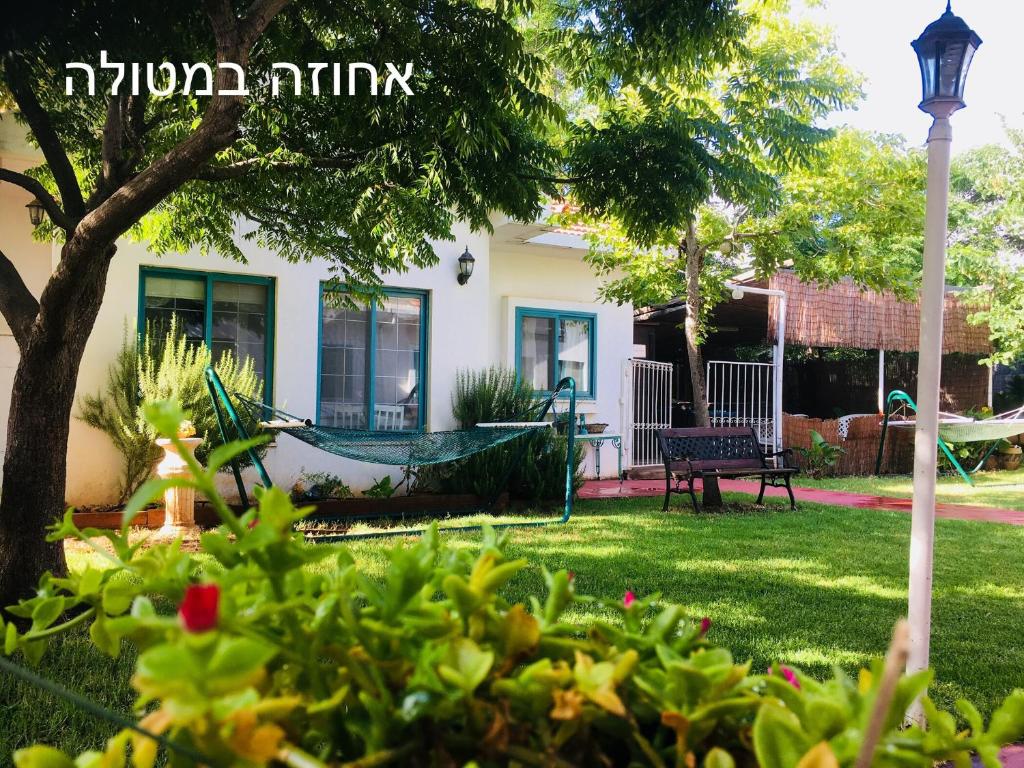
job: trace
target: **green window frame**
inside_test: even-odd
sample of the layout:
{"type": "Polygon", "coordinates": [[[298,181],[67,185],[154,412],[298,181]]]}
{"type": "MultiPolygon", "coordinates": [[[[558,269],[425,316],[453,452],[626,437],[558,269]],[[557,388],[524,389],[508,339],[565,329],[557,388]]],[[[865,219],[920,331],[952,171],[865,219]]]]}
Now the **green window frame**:
{"type": "Polygon", "coordinates": [[[550,320],[552,329],[550,346],[548,352],[547,380],[545,387],[536,389],[539,394],[549,394],[562,376],[558,365],[565,341],[561,332],[563,320],[587,323],[587,358],[586,362],[587,374],[583,377],[584,381],[577,380],[577,398],[582,399],[592,399],[596,398],[597,348],[597,314],[571,311],[552,310],[518,306],[515,312],[515,369],[519,377],[530,379],[523,370],[523,333],[524,321],[529,319],[542,321],[550,320]]]}
{"type": "MultiPolygon", "coordinates": [[[[419,300],[418,331],[418,350],[400,350],[404,353],[412,352],[415,360],[416,380],[414,387],[417,397],[415,426],[401,428],[387,427],[396,431],[412,432],[425,430],[428,403],[428,346],[430,307],[428,291],[402,288],[383,288],[380,293],[387,298],[410,298],[419,300]]],[[[370,300],[365,310],[367,314],[365,336],[363,371],[361,375],[365,403],[357,403],[362,407],[364,423],[360,428],[377,428],[378,424],[378,404],[378,389],[381,377],[377,375],[379,357],[389,351],[380,349],[379,337],[378,314],[381,310],[380,303],[370,300]]],[[[321,282],[319,303],[317,345],[317,375],[316,410],[318,423],[327,423],[331,420],[323,417],[325,375],[332,376],[325,368],[325,297],[331,293],[346,293],[346,286],[321,282]]],[[[393,407],[388,402],[385,407],[393,407]]]]}
{"type": "Polygon", "coordinates": [[[234,284],[262,286],[266,288],[264,356],[264,401],[268,404],[273,404],[274,359],[276,327],[275,310],[275,282],[274,278],[205,271],[144,266],[140,268],[137,332],[143,333],[146,326],[146,284],[148,279],[157,278],[199,283],[204,285],[203,327],[204,331],[203,342],[210,350],[214,349],[214,284],[234,284]]]}

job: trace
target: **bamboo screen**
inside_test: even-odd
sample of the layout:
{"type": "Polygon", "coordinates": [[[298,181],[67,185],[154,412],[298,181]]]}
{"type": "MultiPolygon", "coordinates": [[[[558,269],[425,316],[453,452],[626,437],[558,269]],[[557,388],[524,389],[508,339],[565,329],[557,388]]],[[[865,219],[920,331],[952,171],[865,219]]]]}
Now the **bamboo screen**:
{"type": "MultiPolygon", "coordinates": [[[[784,290],[787,296],[786,343],[811,347],[850,347],[862,349],[881,349],[905,352],[916,351],[919,341],[920,312],[918,304],[900,301],[891,295],[859,289],[848,279],[822,289],[813,283],[803,283],[791,272],[780,272],[770,279],[769,288],[784,290]]],[[[958,301],[955,295],[947,293],[945,303],[943,353],[988,354],[991,350],[987,325],[970,325],[966,318],[977,310],[958,301]]],[[[778,300],[772,296],[769,301],[768,339],[775,339],[778,308],[778,300]]]]}

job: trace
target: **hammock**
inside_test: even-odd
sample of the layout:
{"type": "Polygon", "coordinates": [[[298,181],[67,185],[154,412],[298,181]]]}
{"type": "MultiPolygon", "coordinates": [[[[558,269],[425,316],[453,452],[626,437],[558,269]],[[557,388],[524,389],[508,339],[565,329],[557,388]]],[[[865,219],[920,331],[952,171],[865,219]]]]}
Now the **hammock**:
{"type": "MultiPolygon", "coordinates": [[[[1024,406],[986,419],[975,419],[939,411],[938,445],[963,479],[970,485],[974,484],[970,475],[980,470],[996,448],[1001,440],[1024,433],[1024,406]],[[989,442],[993,442],[973,470],[967,470],[958,462],[946,443],[965,442],[989,442]]],[[[908,394],[900,390],[893,390],[887,397],[875,473],[880,474],[887,428],[914,427],[917,419],[890,420],[893,412],[902,409],[917,414],[917,405],[908,394]]]]}
{"type": "MultiPolygon", "coordinates": [[[[430,432],[409,432],[350,429],[319,425],[236,393],[235,398],[264,429],[280,431],[328,453],[363,462],[406,467],[430,465],[458,460],[551,426],[543,417],[553,410],[557,396],[562,395],[568,397],[568,424],[575,423],[575,381],[568,377],[561,380],[550,396],[536,404],[526,416],[534,420],[479,424],[471,429],[430,432]]],[[[245,440],[249,435],[230,396],[212,366],[204,372],[222,438],[227,443],[230,438],[225,414],[233,427],[236,439],[245,440]]],[[[568,522],[572,508],[574,464],[574,437],[570,428],[568,435],[564,513],[558,522],[568,522]]],[[[254,447],[246,451],[264,486],[271,487],[272,481],[254,447]]],[[[231,467],[242,503],[248,507],[248,497],[236,459],[231,467]]],[[[320,541],[389,535],[388,533],[318,537],[320,541]]],[[[503,525],[542,525],[553,521],[538,521],[503,525]]],[[[390,535],[404,535],[417,532],[401,531],[390,535]]],[[[478,525],[457,530],[476,529],[478,525]]]]}

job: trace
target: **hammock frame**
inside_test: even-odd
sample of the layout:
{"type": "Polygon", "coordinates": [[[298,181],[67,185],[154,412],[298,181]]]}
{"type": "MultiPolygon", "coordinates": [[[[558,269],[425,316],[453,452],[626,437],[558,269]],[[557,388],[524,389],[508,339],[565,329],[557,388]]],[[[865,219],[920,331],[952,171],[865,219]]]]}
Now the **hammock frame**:
{"type": "MultiPolygon", "coordinates": [[[[887,397],[883,417],[881,434],[875,469],[875,475],[880,474],[887,431],[890,425],[897,426],[891,419],[892,414],[899,409],[908,409],[916,415],[918,410],[915,402],[910,395],[901,390],[892,390],[887,397]]],[[[972,475],[979,471],[1005,437],[999,437],[992,440],[991,444],[973,469],[966,469],[951,452],[942,434],[944,424],[940,423],[938,446],[963,480],[970,486],[974,486],[972,475]]],[[[945,426],[966,428],[972,425],[983,425],[990,421],[1012,422],[1017,421],[1024,412],[1024,406],[985,420],[977,420],[966,417],[940,412],[940,416],[946,418],[945,426]]],[[[1020,431],[1010,435],[1024,433],[1024,420],[1020,420],[1020,431]]],[[[901,421],[898,426],[906,426],[915,422],[901,421]]],[[[966,442],[987,442],[985,438],[966,442]]],[[[962,440],[952,440],[949,442],[962,442],[962,440]]]]}
{"type": "MultiPolygon", "coordinates": [[[[573,495],[575,435],[572,427],[576,420],[576,385],[573,377],[564,377],[550,395],[536,403],[521,420],[493,425],[497,429],[515,426],[528,430],[510,440],[525,436],[551,413],[555,413],[555,404],[559,397],[564,397],[568,405],[566,413],[568,424],[563,512],[560,517],[534,521],[491,524],[492,528],[534,527],[568,523],[573,510],[573,495]]],[[[208,366],[204,373],[222,439],[225,443],[232,439],[245,440],[250,438],[249,432],[243,423],[232,399],[212,366],[208,366]],[[234,439],[229,434],[229,424],[234,429],[234,439]]],[[[419,535],[427,529],[422,528],[322,535],[307,535],[307,539],[323,542],[419,535]]],[[[302,419],[262,403],[257,403],[235,393],[236,399],[248,406],[278,417],[296,428],[316,428],[310,420],[302,419]]],[[[264,487],[272,487],[273,483],[255,448],[251,447],[246,451],[264,487]]],[[[239,463],[236,457],[230,464],[243,506],[249,507],[249,497],[242,479],[239,463]]],[[[438,530],[451,532],[480,530],[483,526],[479,524],[443,527],[438,530]]],[[[356,431],[365,439],[372,439],[372,435],[380,435],[388,440],[395,440],[396,432],[376,432],[368,431],[356,431]]],[[[341,455],[319,445],[313,446],[335,455],[341,455]]],[[[497,444],[493,443],[471,453],[480,452],[497,444]]],[[[292,430],[284,427],[281,431],[287,434],[292,430]]],[[[395,464],[395,466],[420,466],[416,464],[405,465],[395,464]]],[[[375,519],[386,519],[385,515],[375,519]]]]}

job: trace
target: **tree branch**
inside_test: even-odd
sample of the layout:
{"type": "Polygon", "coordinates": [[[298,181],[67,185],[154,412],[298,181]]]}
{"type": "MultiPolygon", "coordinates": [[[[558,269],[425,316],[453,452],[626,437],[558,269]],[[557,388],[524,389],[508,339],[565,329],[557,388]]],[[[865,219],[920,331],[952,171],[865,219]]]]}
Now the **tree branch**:
{"type": "Polygon", "coordinates": [[[20,67],[10,62],[5,71],[5,78],[22,116],[26,121],[44,156],[55,181],[68,215],[71,219],[80,219],[85,213],[85,206],[78,180],[64,147],[51,122],[49,115],[40,104],[35,94],[24,77],[20,67]]]}
{"type": "Polygon", "coordinates": [[[246,49],[250,48],[265,30],[272,20],[289,4],[291,0],[254,0],[247,10],[245,17],[242,21],[240,31],[241,43],[246,49]]]}
{"type": "Polygon", "coordinates": [[[0,181],[11,183],[22,188],[37,198],[44,208],[53,223],[70,234],[74,227],[76,222],[68,217],[57,202],[39,181],[31,177],[0,167],[0,181]]]}
{"type": "Polygon", "coordinates": [[[10,327],[19,348],[24,348],[28,341],[31,329],[39,310],[38,302],[28,289],[12,262],[0,250],[0,312],[10,327]]]}

